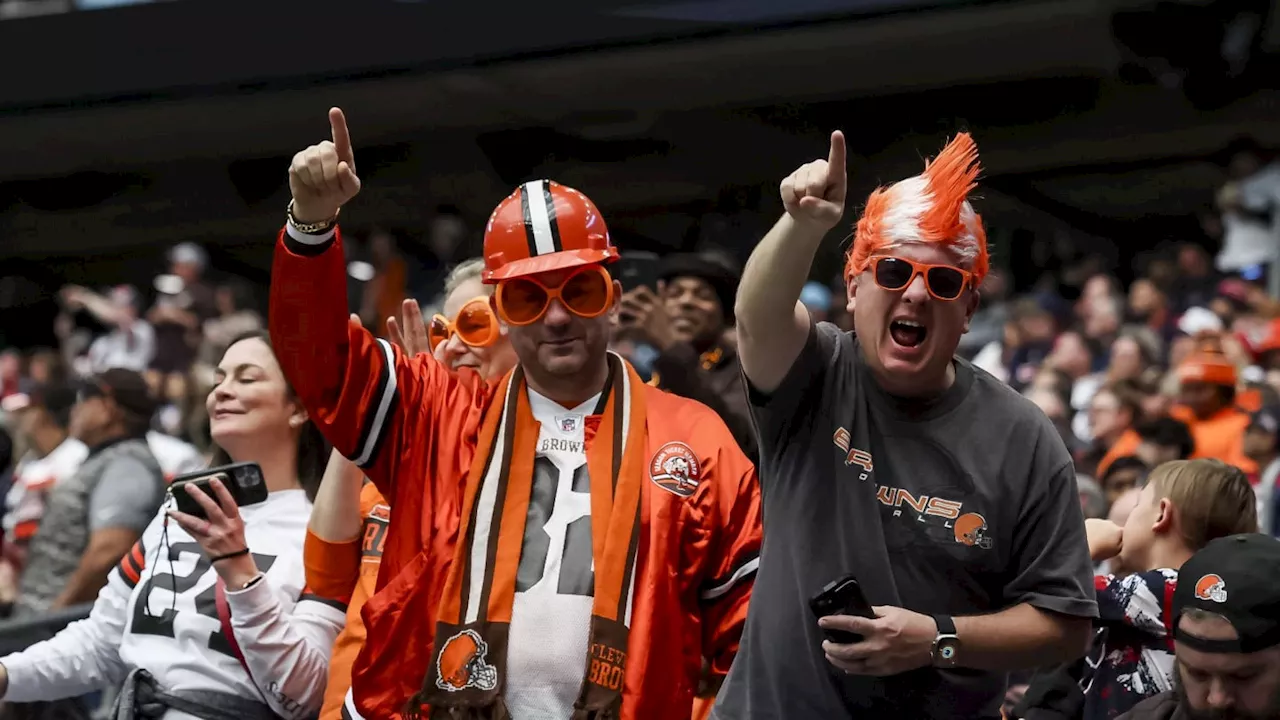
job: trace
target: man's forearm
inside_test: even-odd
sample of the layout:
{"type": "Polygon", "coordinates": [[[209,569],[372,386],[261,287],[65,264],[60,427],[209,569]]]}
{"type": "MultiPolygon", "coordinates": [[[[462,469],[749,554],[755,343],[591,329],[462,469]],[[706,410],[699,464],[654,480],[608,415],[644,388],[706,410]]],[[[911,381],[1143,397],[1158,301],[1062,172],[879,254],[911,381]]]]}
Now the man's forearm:
{"type": "Polygon", "coordinates": [[[735,307],[736,319],[740,334],[754,334],[765,328],[791,322],[802,288],[807,281],[814,257],[827,231],[810,226],[798,224],[790,214],[784,214],[753,251],[745,267],[739,287],[735,307]]]}
{"type": "Polygon", "coordinates": [[[961,647],[960,662],[965,667],[988,670],[1006,670],[1030,667],[1041,667],[1075,660],[1086,652],[1092,636],[1092,619],[1069,616],[1045,611],[1024,603],[991,615],[956,617],[955,622],[961,647]]]}
{"type": "Polygon", "coordinates": [[[316,498],[308,526],[313,533],[325,541],[333,543],[348,541],[359,536],[363,526],[363,520],[360,515],[360,498],[364,475],[356,465],[334,450],[326,467],[316,498]]]}
{"type": "Polygon", "coordinates": [[[93,315],[98,321],[108,325],[121,326],[124,320],[123,315],[108,301],[100,296],[92,294],[88,294],[83,298],[84,308],[93,315]]]}
{"type": "Polygon", "coordinates": [[[62,592],[54,602],[53,607],[59,608],[93,601],[106,583],[109,572],[125,555],[140,537],[140,532],[126,527],[112,527],[95,530],[90,537],[89,543],[76,570],[72,574],[62,592]]]}
{"type": "Polygon", "coordinates": [[[108,574],[114,562],[92,557],[86,556],[76,570],[69,579],[65,588],[54,601],[50,609],[53,610],[93,601],[106,583],[108,574]]]}

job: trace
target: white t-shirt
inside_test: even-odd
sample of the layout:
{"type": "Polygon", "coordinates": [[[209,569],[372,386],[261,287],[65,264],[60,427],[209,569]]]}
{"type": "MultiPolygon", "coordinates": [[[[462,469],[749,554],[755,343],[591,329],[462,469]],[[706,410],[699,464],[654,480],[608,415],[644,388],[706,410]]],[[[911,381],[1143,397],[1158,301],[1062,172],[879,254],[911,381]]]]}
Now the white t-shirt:
{"type": "Polygon", "coordinates": [[[5,513],[2,521],[5,542],[9,543],[30,538],[43,515],[47,493],[58,483],[73,476],[88,455],[88,449],[82,442],[68,437],[45,457],[38,457],[29,453],[19,462],[14,471],[13,482],[5,498],[5,513]]]}
{"type": "MultiPolygon", "coordinates": [[[[119,683],[132,668],[144,668],[168,691],[217,691],[266,702],[274,712],[290,720],[315,714],[321,706],[332,644],[345,622],[345,609],[304,593],[303,547],[311,506],[302,489],[271,493],[265,503],[241,508],[247,543],[266,578],[247,590],[225,592],[235,636],[252,673],[252,681],[228,646],[215,609],[216,572],[197,543],[173,521],[167,522],[168,545],[163,544],[164,509],[109,577],[88,618],[71,624],[52,639],[0,659],[9,675],[8,701],[23,702],[74,696],[119,683]],[[141,553],[144,563],[139,574],[135,560],[141,553]]],[[[164,720],[187,720],[190,715],[168,710],[164,720]]]]}
{"type": "Polygon", "coordinates": [[[591,524],[590,487],[584,444],[584,419],[594,411],[599,394],[570,411],[532,390],[528,390],[531,412],[540,425],[533,482],[510,625],[504,698],[514,720],[570,717],[584,678],[594,591],[591,524]]]}
{"type": "Polygon", "coordinates": [[[191,444],[160,432],[150,431],[145,435],[148,445],[168,482],[178,475],[197,471],[206,467],[207,463],[198,450],[191,444]]]}
{"type": "Polygon", "coordinates": [[[100,373],[113,368],[125,368],[139,372],[146,371],[154,357],[156,344],[154,330],[150,324],[141,320],[135,320],[128,330],[116,328],[94,340],[88,349],[89,371],[93,373],[100,373]]]}

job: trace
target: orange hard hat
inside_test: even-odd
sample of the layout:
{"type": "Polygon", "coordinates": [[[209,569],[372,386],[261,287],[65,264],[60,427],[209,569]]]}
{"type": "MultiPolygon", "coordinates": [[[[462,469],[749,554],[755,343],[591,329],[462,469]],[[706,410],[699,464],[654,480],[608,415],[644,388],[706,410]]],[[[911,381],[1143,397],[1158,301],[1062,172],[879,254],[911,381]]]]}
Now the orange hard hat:
{"type": "Polygon", "coordinates": [[[593,202],[580,191],[549,180],[538,180],[523,184],[497,205],[485,228],[483,282],[491,284],[509,278],[616,260],[619,252],[612,244],[603,218],[593,202]]]}

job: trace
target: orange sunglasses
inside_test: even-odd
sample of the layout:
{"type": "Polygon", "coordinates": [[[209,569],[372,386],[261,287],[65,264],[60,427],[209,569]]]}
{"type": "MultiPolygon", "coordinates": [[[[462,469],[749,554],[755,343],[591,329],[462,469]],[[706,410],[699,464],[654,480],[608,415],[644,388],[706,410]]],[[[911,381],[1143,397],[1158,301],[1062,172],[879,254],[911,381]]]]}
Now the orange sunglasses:
{"type": "Polygon", "coordinates": [[[481,296],[468,301],[461,307],[452,321],[440,314],[434,315],[427,327],[429,346],[433,352],[441,343],[446,342],[456,333],[462,342],[471,347],[486,347],[496,342],[500,335],[498,322],[492,311],[487,297],[481,296]]]}
{"type": "Polygon", "coordinates": [[[514,277],[499,282],[495,296],[499,315],[508,325],[520,326],[532,324],[544,316],[552,301],[558,299],[569,312],[584,318],[595,318],[609,310],[613,302],[613,280],[601,265],[585,265],[568,274],[557,287],[549,287],[532,277],[514,277]]]}
{"type": "Polygon", "coordinates": [[[973,275],[967,271],[950,265],[926,264],[896,257],[878,256],[871,259],[872,278],[880,288],[891,291],[900,291],[906,288],[919,276],[924,276],[926,289],[932,297],[942,301],[955,301],[973,282],[973,275]]]}

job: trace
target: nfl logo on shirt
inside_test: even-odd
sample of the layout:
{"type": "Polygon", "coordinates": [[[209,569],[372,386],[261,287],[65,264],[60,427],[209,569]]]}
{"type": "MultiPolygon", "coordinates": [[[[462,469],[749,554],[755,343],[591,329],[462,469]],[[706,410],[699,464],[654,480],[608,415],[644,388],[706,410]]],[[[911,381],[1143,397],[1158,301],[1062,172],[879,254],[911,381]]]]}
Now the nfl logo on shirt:
{"type": "Polygon", "coordinates": [[[576,431],[579,426],[581,416],[575,414],[558,416],[558,422],[561,432],[568,433],[572,433],[576,431]]]}

